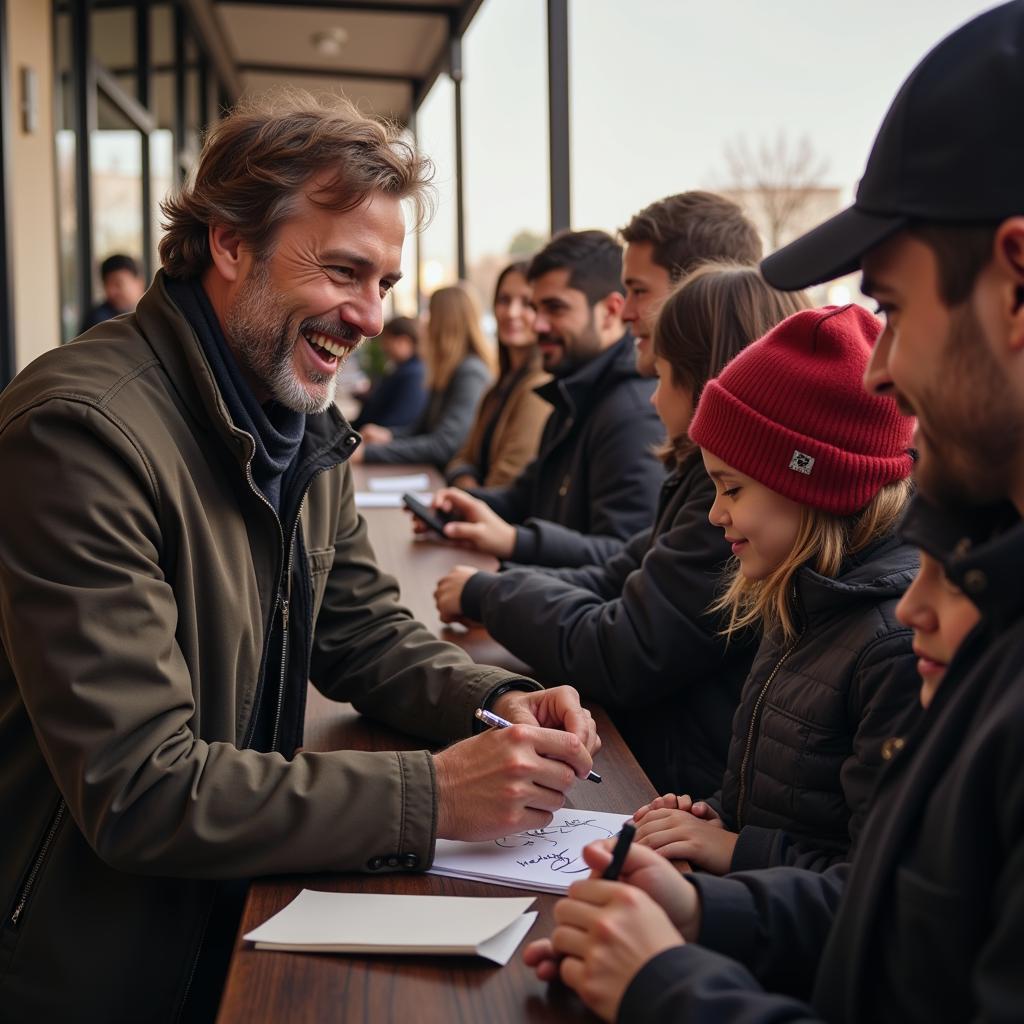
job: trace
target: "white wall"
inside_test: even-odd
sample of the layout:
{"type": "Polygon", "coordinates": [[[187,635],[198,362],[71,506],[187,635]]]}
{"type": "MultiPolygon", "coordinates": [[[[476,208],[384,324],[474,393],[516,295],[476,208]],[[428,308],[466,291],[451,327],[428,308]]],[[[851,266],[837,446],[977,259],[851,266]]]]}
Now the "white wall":
{"type": "Polygon", "coordinates": [[[53,105],[52,4],[41,0],[7,0],[8,24],[8,59],[12,94],[8,99],[11,180],[9,189],[13,268],[16,363],[19,370],[41,353],[59,343],[59,290],[57,248],[53,105]],[[37,89],[37,124],[34,134],[24,133],[20,109],[22,100],[21,68],[26,66],[35,70],[37,89]]]}

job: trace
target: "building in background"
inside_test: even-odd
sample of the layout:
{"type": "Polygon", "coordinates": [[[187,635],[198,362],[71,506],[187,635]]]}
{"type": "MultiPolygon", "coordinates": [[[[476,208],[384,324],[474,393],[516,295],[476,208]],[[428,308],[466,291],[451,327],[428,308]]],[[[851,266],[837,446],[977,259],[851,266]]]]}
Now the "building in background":
{"type": "MultiPolygon", "coordinates": [[[[467,32],[487,0],[309,0],[308,4],[261,0],[0,0],[0,387],[40,352],[74,336],[82,314],[99,293],[98,262],[115,250],[135,256],[149,281],[157,265],[161,198],[188,174],[198,154],[204,129],[246,92],[291,85],[318,91],[343,91],[366,111],[397,121],[415,137],[421,110],[431,114],[430,138],[417,140],[438,162],[438,212],[432,224],[405,247],[405,278],[393,297],[394,312],[416,313],[431,290],[467,273],[464,156],[463,50],[467,32]]],[[[568,0],[526,0],[537,17],[537,48],[551,68],[542,142],[562,154],[568,135],[568,0]]],[[[543,160],[561,176],[552,186],[544,176],[542,205],[528,228],[569,227],[567,163],[543,160]]],[[[488,298],[490,262],[479,289],[488,298]]]]}
{"type": "MultiPolygon", "coordinates": [[[[827,165],[827,174],[800,176],[798,188],[813,192],[798,221],[808,225],[848,202],[885,105],[914,61],[956,25],[978,13],[991,0],[932,0],[908,6],[894,22],[889,0],[787,0],[786,5],[702,4],[692,0],[416,0],[0,0],[0,387],[34,356],[73,335],[83,309],[98,295],[97,263],[112,250],[128,252],[151,274],[160,233],[159,201],[195,162],[204,129],[245,92],[283,85],[344,91],[366,111],[391,118],[405,126],[437,164],[437,212],[429,225],[408,239],[393,313],[415,314],[435,287],[467,279],[487,307],[497,269],[563,227],[617,229],[639,209],[660,197],[693,188],[732,190],[761,225],[769,247],[779,230],[752,202],[750,175],[764,177],[766,160],[795,172],[827,165]],[[829,55],[827,76],[807,62],[825,47],[829,55]]],[[[820,301],[845,301],[858,295],[853,279],[832,285],[820,301]]]]}

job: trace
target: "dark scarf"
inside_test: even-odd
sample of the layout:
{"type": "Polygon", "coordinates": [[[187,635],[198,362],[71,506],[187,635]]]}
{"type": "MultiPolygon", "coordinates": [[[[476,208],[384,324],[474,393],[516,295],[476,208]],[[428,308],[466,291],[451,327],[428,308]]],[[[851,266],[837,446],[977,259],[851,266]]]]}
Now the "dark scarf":
{"type": "Polygon", "coordinates": [[[199,280],[178,281],[168,278],[166,284],[168,293],[182,311],[195,331],[209,361],[221,393],[235,426],[251,435],[256,443],[252,466],[253,481],[280,516],[282,487],[286,476],[294,466],[306,424],[306,414],[290,410],[273,399],[262,405],[258,402],[226,340],[215,312],[199,280]]]}

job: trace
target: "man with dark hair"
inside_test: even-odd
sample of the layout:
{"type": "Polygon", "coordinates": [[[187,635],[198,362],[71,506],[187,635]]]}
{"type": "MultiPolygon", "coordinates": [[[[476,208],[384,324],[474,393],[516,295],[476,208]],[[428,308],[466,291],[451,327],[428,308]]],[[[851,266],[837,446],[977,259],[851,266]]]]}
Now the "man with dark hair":
{"type": "Polygon", "coordinates": [[[122,254],[113,254],[105,259],[100,265],[100,273],[105,300],[89,309],[82,320],[81,332],[114,317],[134,310],[145,289],[145,285],[136,261],[129,256],[122,254]]]}
{"type": "MultiPolygon", "coordinates": [[[[625,539],[652,523],[663,470],[652,451],[664,432],[650,402],[653,384],[640,378],[635,369],[632,337],[622,324],[621,246],[607,233],[591,230],[556,235],[531,261],[528,271],[536,317],[534,326],[545,369],[555,377],[536,392],[554,407],[545,425],[537,457],[514,482],[504,487],[464,491],[448,487],[435,496],[435,506],[460,517],[445,528],[446,535],[511,562],[550,566],[576,566],[600,561],[621,548],[625,539]]],[[[472,571],[459,566],[440,585],[445,591],[446,619],[473,614],[471,589],[462,590],[472,571]]]]}
{"type": "Polygon", "coordinates": [[[644,376],[655,376],[651,336],[660,307],[676,283],[699,263],[712,260],[754,264],[762,257],[762,244],[758,232],[737,204],[722,196],[710,192],[693,190],[664,198],[651,204],[636,214],[619,233],[626,244],[623,261],[623,279],[626,299],[622,319],[631,326],[636,342],[637,369],[644,376]]]}
{"type": "Polygon", "coordinates": [[[332,404],[338,370],[363,337],[380,333],[383,298],[402,272],[403,202],[422,200],[430,168],[399,136],[346,103],[292,92],[281,98],[258,99],[217,123],[206,138],[194,178],[164,205],[170,227],[160,246],[164,267],[134,313],[99,327],[80,342],[45,353],[6,388],[0,401],[0,468],[20,486],[18,500],[0,503],[0,819],[8,824],[0,851],[0,888],[7,911],[0,965],[0,1005],[11,1020],[211,1020],[248,879],[267,873],[420,870],[430,865],[436,837],[481,839],[546,824],[574,779],[586,775],[598,743],[591,718],[568,686],[545,691],[515,674],[479,665],[410,618],[392,578],[380,573],[356,507],[348,459],[360,440],[332,404]],[[325,693],[401,730],[452,744],[440,752],[301,751],[308,680],[325,693]],[[485,704],[516,725],[473,736],[473,709],[485,704]]]}
{"type": "Polygon", "coordinates": [[[425,386],[425,366],[418,354],[418,325],[414,319],[398,316],[385,324],[376,342],[387,358],[388,370],[364,400],[358,417],[352,424],[358,430],[365,423],[374,423],[387,428],[406,427],[417,423],[427,405],[428,392],[425,386]]]}
{"type": "MultiPolygon", "coordinates": [[[[907,79],[880,128],[853,206],[765,260],[761,268],[775,287],[797,290],[862,268],[864,291],[876,299],[885,320],[864,383],[917,416],[918,482],[926,498],[942,504],[944,576],[980,610],[980,619],[945,666],[921,654],[921,676],[943,675],[917,728],[881,747],[887,762],[851,863],[817,874],[790,869],[682,879],[647,849],[634,850],[623,866],[624,884],[590,881],[574,888],[575,899],[556,908],[555,942],[532,945],[527,955],[545,978],[558,971],[606,1021],[915,1021],[1024,1021],[1024,670],[1020,659],[1024,643],[1024,286],[1024,137],[1012,127],[1024,113],[1024,2],[1017,0],[982,14],[940,43],[907,79]]],[[[609,854],[591,847],[590,866],[600,872],[609,854]]]]}

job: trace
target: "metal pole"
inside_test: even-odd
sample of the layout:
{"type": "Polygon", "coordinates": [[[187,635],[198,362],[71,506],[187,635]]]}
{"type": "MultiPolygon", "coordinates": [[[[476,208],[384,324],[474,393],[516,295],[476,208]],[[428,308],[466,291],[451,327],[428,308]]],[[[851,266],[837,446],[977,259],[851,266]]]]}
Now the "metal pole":
{"type": "Polygon", "coordinates": [[[568,0],[548,0],[548,41],[550,226],[552,234],[571,227],[570,121],[568,0]]]}
{"type": "Polygon", "coordinates": [[[450,59],[449,74],[454,84],[455,158],[456,241],[457,247],[457,268],[458,278],[463,281],[466,277],[464,198],[464,165],[462,87],[463,71],[462,66],[461,37],[453,36],[450,40],[450,59]]]}
{"type": "MultiPolygon", "coordinates": [[[[140,131],[141,157],[142,251],[141,256],[143,275],[148,285],[154,274],[153,259],[153,202],[151,182],[151,161],[150,136],[148,132],[140,131]]],[[[152,91],[151,87],[152,75],[150,52],[150,15],[149,0],[138,0],[135,11],[136,33],[137,98],[140,105],[150,110],[152,91]]]]}
{"type": "Polygon", "coordinates": [[[175,178],[180,183],[184,181],[185,176],[184,161],[186,125],[186,79],[185,56],[185,17],[181,6],[176,4],[174,8],[174,91],[175,101],[173,134],[174,142],[175,178]]]}
{"type": "Polygon", "coordinates": [[[75,103],[77,236],[78,288],[82,311],[87,310],[93,302],[93,259],[91,201],[91,166],[90,141],[97,124],[97,93],[91,47],[90,0],[71,0],[71,58],[74,105],[75,103]]]}
{"type": "Polygon", "coordinates": [[[6,387],[15,374],[16,359],[13,296],[13,267],[11,250],[10,213],[10,133],[9,129],[11,113],[9,99],[11,95],[7,45],[7,19],[6,0],[0,0],[0,388],[6,387]]]}

